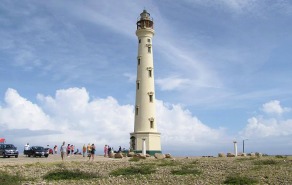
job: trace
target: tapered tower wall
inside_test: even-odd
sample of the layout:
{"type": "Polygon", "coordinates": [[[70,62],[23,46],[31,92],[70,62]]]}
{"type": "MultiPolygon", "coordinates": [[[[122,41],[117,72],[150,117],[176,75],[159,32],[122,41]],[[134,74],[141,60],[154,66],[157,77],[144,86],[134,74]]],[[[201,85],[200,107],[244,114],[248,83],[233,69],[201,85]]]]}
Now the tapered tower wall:
{"type": "Polygon", "coordinates": [[[154,78],[153,51],[152,43],[152,39],[154,35],[153,22],[148,12],[145,10],[140,14],[140,18],[137,22],[137,27],[136,34],[138,38],[138,45],[137,68],[136,93],[135,113],[134,132],[130,134],[131,136],[131,147],[135,152],[142,152],[143,140],[144,138],[146,141],[146,153],[151,154],[157,153],[161,153],[161,147],[160,134],[157,130],[156,110],[154,78]]]}

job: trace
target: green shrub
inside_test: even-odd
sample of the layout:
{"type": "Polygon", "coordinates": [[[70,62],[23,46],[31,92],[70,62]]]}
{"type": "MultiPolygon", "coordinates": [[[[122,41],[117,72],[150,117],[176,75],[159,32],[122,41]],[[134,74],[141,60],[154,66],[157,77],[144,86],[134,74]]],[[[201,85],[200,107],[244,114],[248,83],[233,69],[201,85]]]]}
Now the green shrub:
{"type": "Polygon", "coordinates": [[[140,158],[134,157],[131,158],[127,161],[136,162],[140,161],[140,158]]]}
{"type": "Polygon", "coordinates": [[[123,175],[133,175],[142,174],[142,175],[154,173],[156,170],[151,166],[142,166],[138,167],[132,167],[122,168],[115,170],[110,173],[110,175],[116,176],[123,175]]]}
{"type": "Polygon", "coordinates": [[[270,159],[266,159],[268,160],[258,160],[254,161],[254,164],[257,165],[273,165],[278,164],[278,161],[270,159]]]}
{"type": "Polygon", "coordinates": [[[287,156],[277,155],[276,154],[275,158],[287,158],[287,156]]]}
{"type": "Polygon", "coordinates": [[[180,164],[181,163],[176,162],[176,161],[162,160],[161,159],[161,163],[156,164],[159,166],[176,166],[180,164]]]}
{"type": "Polygon", "coordinates": [[[18,185],[22,184],[22,182],[26,180],[26,179],[22,177],[18,174],[14,175],[9,174],[6,172],[0,172],[0,179],[1,185],[18,185]]]}
{"type": "Polygon", "coordinates": [[[49,180],[70,180],[87,179],[98,178],[98,175],[93,173],[85,172],[83,172],[79,170],[71,170],[63,169],[65,170],[60,170],[48,172],[47,174],[43,176],[44,179],[49,180]]]}
{"type": "Polygon", "coordinates": [[[173,170],[172,169],[171,174],[176,175],[200,175],[202,172],[201,171],[197,169],[187,168],[182,168],[178,170],[173,170]]]}
{"type": "Polygon", "coordinates": [[[259,182],[255,179],[250,178],[248,177],[244,177],[237,175],[230,175],[232,176],[227,176],[226,181],[225,179],[224,184],[242,185],[246,185],[255,184],[259,182]]]}

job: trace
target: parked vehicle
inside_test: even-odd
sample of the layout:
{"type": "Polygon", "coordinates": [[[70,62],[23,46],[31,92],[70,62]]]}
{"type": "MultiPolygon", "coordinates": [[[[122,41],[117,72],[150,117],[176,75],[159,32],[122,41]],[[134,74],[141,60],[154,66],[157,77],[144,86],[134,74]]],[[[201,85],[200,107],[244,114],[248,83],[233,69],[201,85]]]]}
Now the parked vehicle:
{"type": "Polygon", "coordinates": [[[30,149],[26,151],[28,157],[32,156],[35,157],[39,156],[40,157],[45,156],[43,157],[48,157],[49,155],[49,153],[45,151],[47,150],[43,149],[45,148],[41,146],[33,146],[31,147],[30,148],[30,149]]]}
{"type": "Polygon", "coordinates": [[[53,149],[49,148],[45,148],[45,152],[46,150],[48,154],[53,154],[53,149]]]}
{"type": "Polygon", "coordinates": [[[15,156],[13,157],[18,158],[19,153],[16,147],[12,144],[0,144],[0,156],[3,156],[4,158],[8,157],[9,158],[11,156],[15,156]]]}

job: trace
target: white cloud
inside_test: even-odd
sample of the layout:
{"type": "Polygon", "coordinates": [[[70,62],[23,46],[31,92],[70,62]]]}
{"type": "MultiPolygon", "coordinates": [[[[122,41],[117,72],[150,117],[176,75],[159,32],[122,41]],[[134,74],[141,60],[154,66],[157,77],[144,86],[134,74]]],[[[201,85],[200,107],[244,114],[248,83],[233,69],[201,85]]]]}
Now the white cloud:
{"type": "Polygon", "coordinates": [[[265,119],[261,117],[253,117],[248,120],[248,123],[245,129],[243,130],[242,135],[246,138],[257,138],[275,136],[285,136],[292,135],[292,120],[290,119],[281,121],[274,118],[270,119],[265,119]]]}
{"type": "MultiPolygon", "coordinates": [[[[192,147],[196,148],[200,145],[200,148],[211,148],[211,146],[218,145],[226,142],[225,130],[223,128],[217,129],[213,129],[207,126],[200,121],[197,117],[193,116],[189,110],[185,109],[179,105],[166,105],[161,101],[157,101],[157,116],[158,122],[157,120],[159,130],[162,134],[162,140],[165,145],[177,148],[192,147]]],[[[191,148],[188,150],[192,150],[191,148]]]]}
{"type": "Polygon", "coordinates": [[[267,138],[277,136],[287,136],[292,135],[292,120],[290,119],[284,119],[280,116],[277,115],[279,115],[290,110],[290,108],[285,108],[281,107],[280,103],[281,102],[277,100],[273,100],[266,103],[264,103],[261,109],[263,112],[267,113],[268,119],[264,116],[260,115],[252,117],[248,120],[247,126],[245,127],[241,133],[242,136],[246,138],[267,138]],[[272,118],[270,117],[274,115],[276,115],[276,117],[272,118]]]}
{"type": "Polygon", "coordinates": [[[280,104],[280,101],[276,100],[271,100],[273,101],[268,102],[264,104],[263,103],[262,110],[262,111],[268,114],[276,114],[280,115],[291,110],[291,109],[284,107],[283,108],[280,104]]]}
{"type": "Polygon", "coordinates": [[[171,90],[180,89],[189,84],[190,84],[190,80],[189,79],[181,78],[175,76],[171,76],[171,77],[157,79],[156,82],[156,83],[160,88],[160,89],[164,91],[165,90],[171,90]]]}
{"type": "MultiPolygon", "coordinates": [[[[128,147],[129,143],[129,133],[133,131],[134,121],[132,105],[121,105],[112,97],[108,97],[104,99],[90,99],[89,95],[85,88],[70,88],[66,89],[57,90],[54,97],[39,94],[37,97],[39,105],[33,103],[20,96],[15,89],[8,89],[6,93],[4,106],[0,108],[0,122],[1,134],[8,133],[18,133],[17,137],[7,138],[16,142],[29,142],[32,144],[40,144],[44,145],[49,144],[60,144],[63,140],[80,146],[85,143],[93,142],[99,146],[106,144],[114,146],[119,146],[128,147]]],[[[223,129],[213,129],[203,124],[199,119],[195,117],[187,110],[178,105],[166,105],[161,101],[157,101],[157,113],[158,131],[162,133],[162,143],[165,150],[170,147],[180,151],[183,147],[198,146],[202,148],[210,148],[215,145],[226,141],[223,129]]]]}
{"type": "Polygon", "coordinates": [[[19,95],[16,90],[12,89],[8,89],[6,92],[5,96],[5,100],[6,106],[2,108],[0,108],[0,125],[7,129],[23,129],[27,128],[31,130],[35,130],[44,129],[42,128],[50,129],[51,128],[46,128],[47,124],[49,124],[51,120],[49,116],[45,114],[41,108],[37,105],[27,100],[19,95]]]}

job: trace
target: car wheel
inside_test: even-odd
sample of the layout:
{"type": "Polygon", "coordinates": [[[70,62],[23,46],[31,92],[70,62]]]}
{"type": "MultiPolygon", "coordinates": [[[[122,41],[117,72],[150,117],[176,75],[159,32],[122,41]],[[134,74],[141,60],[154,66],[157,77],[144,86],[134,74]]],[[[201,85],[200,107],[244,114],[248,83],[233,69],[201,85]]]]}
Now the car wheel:
{"type": "Polygon", "coordinates": [[[18,158],[18,155],[16,155],[15,158],[18,158]]]}
{"type": "Polygon", "coordinates": [[[36,157],[35,153],[33,156],[34,157],[36,157]]]}
{"type": "Polygon", "coordinates": [[[46,159],[48,156],[49,155],[45,155],[46,159]]]}
{"type": "Polygon", "coordinates": [[[30,155],[27,156],[30,157],[30,155]]]}
{"type": "Polygon", "coordinates": [[[10,158],[10,156],[7,157],[10,158]]]}
{"type": "Polygon", "coordinates": [[[6,158],[6,156],[7,155],[3,154],[3,158],[6,158]]]}

